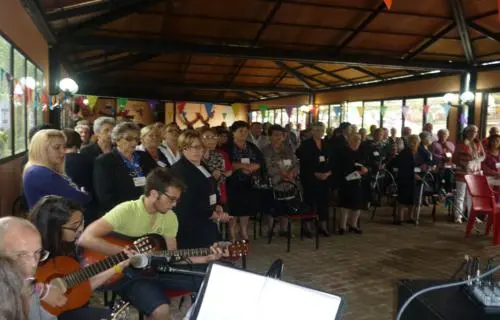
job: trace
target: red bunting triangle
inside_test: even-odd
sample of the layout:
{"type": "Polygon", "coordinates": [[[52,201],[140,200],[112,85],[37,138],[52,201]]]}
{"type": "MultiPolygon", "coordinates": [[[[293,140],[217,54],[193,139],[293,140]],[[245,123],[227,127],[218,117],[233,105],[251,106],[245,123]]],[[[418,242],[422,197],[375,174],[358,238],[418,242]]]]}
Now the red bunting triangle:
{"type": "MultiPolygon", "coordinates": [[[[390,10],[392,6],[392,0],[384,0],[384,2],[388,10],[390,10]]],[[[498,0],[499,1],[500,3],[500,0],[498,0]]]]}

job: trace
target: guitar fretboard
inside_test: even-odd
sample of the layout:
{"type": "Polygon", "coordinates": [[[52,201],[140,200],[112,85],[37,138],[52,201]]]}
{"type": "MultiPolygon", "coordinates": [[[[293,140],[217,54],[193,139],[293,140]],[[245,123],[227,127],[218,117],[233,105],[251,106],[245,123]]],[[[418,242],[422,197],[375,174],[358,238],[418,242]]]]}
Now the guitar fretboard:
{"type": "Polygon", "coordinates": [[[211,252],[210,248],[197,248],[193,249],[184,249],[174,250],[156,251],[151,254],[154,256],[158,256],[177,257],[191,257],[202,256],[206,256],[211,254],[211,252]]]}
{"type": "Polygon", "coordinates": [[[112,268],[116,265],[125,260],[129,257],[123,252],[120,253],[115,255],[110,256],[107,258],[91,265],[85,267],[76,272],[70,274],[63,277],[63,279],[69,289],[81,283],[102,272],[112,268]]]}

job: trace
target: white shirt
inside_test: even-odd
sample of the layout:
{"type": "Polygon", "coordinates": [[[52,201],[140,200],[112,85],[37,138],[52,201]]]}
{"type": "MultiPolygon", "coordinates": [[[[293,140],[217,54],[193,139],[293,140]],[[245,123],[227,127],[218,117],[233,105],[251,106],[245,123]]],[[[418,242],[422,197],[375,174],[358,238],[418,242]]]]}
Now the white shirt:
{"type": "Polygon", "coordinates": [[[177,162],[181,158],[181,154],[178,150],[176,154],[172,153],[174,152],[167,146],[169,145],[165,143],[161,145],[160,144],[159,148],[162,153],[163,153],[170,165],[171,166],[177,162]]]}

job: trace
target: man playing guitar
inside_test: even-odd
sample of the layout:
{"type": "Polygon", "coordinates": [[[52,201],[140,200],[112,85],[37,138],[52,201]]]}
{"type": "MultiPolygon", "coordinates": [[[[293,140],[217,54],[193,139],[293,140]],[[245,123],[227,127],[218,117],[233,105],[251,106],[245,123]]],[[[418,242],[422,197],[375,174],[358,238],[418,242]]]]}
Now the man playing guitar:
{"type": "MultiPolygon", "coordinates": [[[[172,210],[175,206],[184,188],[182,182],[170,174],[166,168],[156,168],[147,176],[144,195],[137,200],[125,202],[118,205],[98,220],[89,225],[78,240],[80,246],[110,255],[118,253],[125,249],[102,240],[107,235],[113,232],[130,237],[138,237],[152,233],[161,234],[165,239],[169,250],[177,250],[176,238],[178,227],[177,217],[172,210]]],[[[155,278],[133,275],[131,279],[123,279],[117,286],[121,297],[131,302],[131,304],[147,315],[149,319],[169,319],[169,300],[164,291],[168,289],[177,290],[198,290],[202,280],[189,276],[167,273],[155,278]]],[[[189,261],[195,264],[205,264],[223,257],[223,251],[215,244],[211,249],[212,254],[208,256],[192,257],[189,261]]]]}

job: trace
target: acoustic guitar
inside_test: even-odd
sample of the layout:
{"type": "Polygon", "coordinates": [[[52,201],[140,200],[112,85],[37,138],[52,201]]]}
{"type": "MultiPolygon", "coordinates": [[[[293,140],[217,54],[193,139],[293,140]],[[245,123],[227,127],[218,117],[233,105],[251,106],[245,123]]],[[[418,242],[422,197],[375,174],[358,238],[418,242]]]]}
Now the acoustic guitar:
{"type": "Polygon", "coordinates": [[[130,302],[122,301],[124,300],[119,300],[119,301],[115,303],[112,309],[112,313],[108,320],[124,320],[128,319],[130,302]]]}
{"type": "MultiPolygon", "coordinates": [[[[73,310],[81,307],[88,302],[92,294],[92,289],[89,279],[98,274],[109,269],[123,261],[127,260],[128,256],[123,252],[104,258],[82,268],[79,262],[71,257],[63,256],[55,257],[49,260],[39,267],[35,275],[36,282],[43,283],[48,283],[62,290],[67,298],[66,304],[61,307],[54,307],[42,301],[41,304],[45,310],[55,316],[57,316],[66,311],[73,310]]],[[[162,249],[162,247],[155,247],[156,241],[147,236],[138,239],[132,242],[127,242],[127,245],[132,247],[136,252],[145,253],[154,250],[162,249]]]]}

